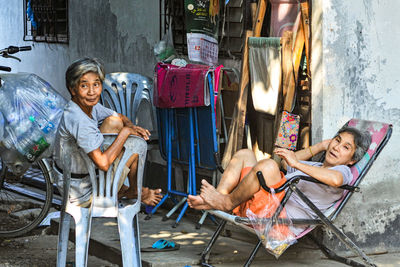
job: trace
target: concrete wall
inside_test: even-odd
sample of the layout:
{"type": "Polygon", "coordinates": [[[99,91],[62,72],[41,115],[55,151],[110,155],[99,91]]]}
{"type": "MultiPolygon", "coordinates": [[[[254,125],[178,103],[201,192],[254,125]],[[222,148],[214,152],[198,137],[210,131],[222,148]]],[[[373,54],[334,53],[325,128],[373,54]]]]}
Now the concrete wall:
{"type": "Polygon", "coordinates": [[[0,0],[0,49],[12,45],[33,45],[32,51],[17,54],[22,59],[22,63],[13,60],[0,58],[0,65],[12,66],[13,72],[33,72],[46,80],[68,99],[69,95],[65,88],[64,75],[66,69],[71,62],[83,56],[91,56],[100,58],[104,63],[106,72],[113,72],[120,71],[133,72],[152,77],[154,66],[156,61],[153,55],[153,46],[159,39],[159,0],[138,1],[126,0],[69,1],[69,23],[70,39],[69,44],[49,44],[23,41],[23,1],[16,1],[0,0]]]}
{"type": "Polygon", "coordinates": [[[133,72],[152,77],[154,67],[156,60],[153,54],[153,46],[159,39],[159,0],[153,0],[142,1],[136,0],[112,0],[90,1],[86,0],[84,1],[70,1],[70,54],[71,60],[87,55],[100,58],[105,63],[106,71],[111,72],[122,71],[133,72]]]}
{"type": "Polygon", "coordinates": [[[313,143],[332,136],[343,123],[353,117],[392,123],[394,128],[392,137],[362,183],[362,193],[354,195],[336,222],[362,246],[377,251],[396,250],[400,249],[400,182],[398,168],[400,160],[400,81],[397,73],[400,69],[400,52],[397,48],[400,41],[399,17],[400,2],[393,1],[356,0],[352,1],[313,0],[312,29],[313,34],[312,45],[312,118],[313,143]]]}

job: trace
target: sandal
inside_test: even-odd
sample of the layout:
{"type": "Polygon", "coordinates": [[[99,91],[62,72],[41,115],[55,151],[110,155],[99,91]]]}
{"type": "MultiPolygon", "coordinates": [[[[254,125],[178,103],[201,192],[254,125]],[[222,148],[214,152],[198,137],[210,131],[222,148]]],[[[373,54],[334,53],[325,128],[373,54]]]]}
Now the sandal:
{"type": "Polygon", "coordinates": [[[156,252],[171,251],[178,250],[180,247],[180,245],[173,242],[174,241],[170,241],[163,239],[159,239],[159,240],[155,242],[152,246],[153,247],[141,248],[141,252],[156,252]]]}

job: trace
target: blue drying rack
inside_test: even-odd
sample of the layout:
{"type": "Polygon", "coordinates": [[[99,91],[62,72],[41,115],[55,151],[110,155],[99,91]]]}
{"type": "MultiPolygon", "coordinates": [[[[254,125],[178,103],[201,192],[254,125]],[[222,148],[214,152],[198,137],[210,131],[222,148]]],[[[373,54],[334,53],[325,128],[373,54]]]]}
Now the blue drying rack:
{"type": "MultiPolygon", "coordinates": [[[[205,78],[207,86],[210,92],[210,106],[179,108],[156,108],[159,138],[159,146],[162,157],[167,161],[167,192],[158,204],[153,208],[151,212],[146,218],[148,220],[167,199],[171,199],[176,205],[163,217],[163,221],[169,219],[171,215],[183,205],[178,217],[172,226],[177,227],[188,207],[187,198],[188,194],[196,195],[196,167],[212,170],[216,170],[219,163],[219,158],[216,123],[214,96],[214,72],[209,72],[205,78]],[[172,189],[172,162],[188,165],[188,169],[187,190],[184,192],[172,189]],[[175,196],[179,196],[183,197],[178,203],[175,196]]],[[[204,215],[200,221],[202,225],[204,219],[204,215]]],[[[215,220],[210,214],[210,219],[215,220]]]]}

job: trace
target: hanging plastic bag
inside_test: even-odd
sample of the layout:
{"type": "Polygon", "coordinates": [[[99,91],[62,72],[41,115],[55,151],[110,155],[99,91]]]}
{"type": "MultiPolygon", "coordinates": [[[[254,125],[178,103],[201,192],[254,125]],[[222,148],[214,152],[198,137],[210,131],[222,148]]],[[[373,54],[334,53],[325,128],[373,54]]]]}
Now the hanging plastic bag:
{"type": "Polygon", "coordinates": [[[275,211],[280,205],[280,201],[276,196],[273,189],[271,187],[270,199],[269,204],[259,214],[255,214],[249,209],[247,209],[246,214],[250,220],[253,228],[266,249],[266,250],[277,258],[291,245],[297,242],[295,235],[291,232],[290,228],[292,224],[289,218],[287,218],[285,209],[282,210],[279,216],[276,220],[276,223],[273,224],[272,216],[274,215],[275,211]]]}
{"type": "MultiPolygon", "coordinates": [[[[155,45],[153,50],[156,57],[158,61],[167,62],[169,62],[173,60],[177,55],[177,54],[174,48],[172,30],[172,26],[170,26],[167,33],[163,36],[162,40],[161,40],[155,45]]],[[[169,25],[172,25],[172,20],[171,18],[171,24],[169,25]]]]}
{"type": "Polygon", "coordinates": [[[0,76],[4,84],[0,88],[0,111],[4,118],[4,131],[2,141],[5,148],[9,150],[16,150],[20,154],[20,158],[27,162],[31,163],[40,158],[45,156],[49,156],[51,152],[51,146],[54,142],[58,125],[62,115],[66,100],[51,87],[50,84],[33,74],[25,73],[19,73],[17,74],[5,74],[0,76]]]}

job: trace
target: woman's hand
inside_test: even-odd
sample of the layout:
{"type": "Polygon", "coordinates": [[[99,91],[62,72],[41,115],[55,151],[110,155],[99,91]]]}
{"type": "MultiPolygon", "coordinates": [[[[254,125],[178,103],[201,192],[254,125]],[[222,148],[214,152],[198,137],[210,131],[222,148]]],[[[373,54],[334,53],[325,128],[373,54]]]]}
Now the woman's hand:
{"type": "Polygon", "coordinates": [[[283,159],[287,164],[288,165],[293,168],[297,168],[296,167],[299,162],[294,152],[290,150],[282,148],[276,148],[274,151],[274,153],[283,159]]]}
{"type": "Polygon", "coordinates": [[[132,125],[128,127],[125,127],[130,130],[130,134],[135,135],[141,137],[146,140],[149,140],[150,135],[151,135],[149,131],[148,130],[143,128],[139,126],[132,125]]]}
{"type": "Polygon", "coordinates": [[[120,114],[118,114],[121,119],[123,122],[124,128],[128,128],[130,134],[135,135],[141,137],[146,140],[149,140],[150,135],[151,135],[149,131],[139,126],[134,125],[129,119],[129,118],[124,115],[120,114]]]}
{"type": "Polygon", "coordinates": [[[326,151],[327,150],[332,139],[328,139],[321,141],[321,145],[323,149],[323,151],[326,151]]]}

